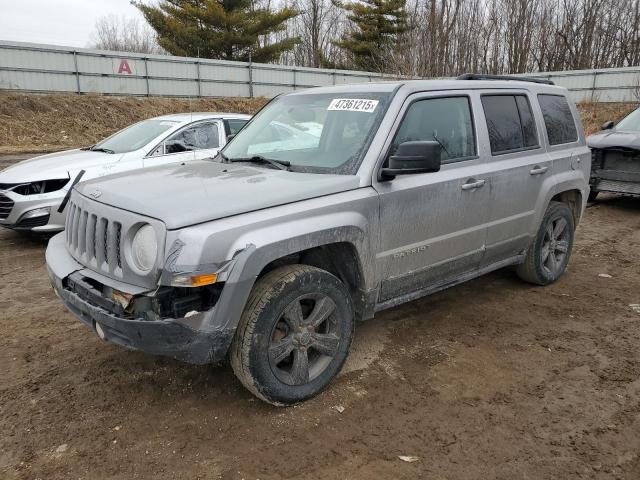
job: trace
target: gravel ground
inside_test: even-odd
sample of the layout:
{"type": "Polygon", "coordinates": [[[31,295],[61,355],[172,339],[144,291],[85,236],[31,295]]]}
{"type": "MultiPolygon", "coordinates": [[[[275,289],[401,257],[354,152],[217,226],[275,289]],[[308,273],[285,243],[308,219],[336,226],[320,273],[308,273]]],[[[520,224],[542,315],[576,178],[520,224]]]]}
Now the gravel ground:
{"type": "Polygon", "coordinates": [[[228,366],[196,366],[133,352],[102,342],[63,308],[47,283],[44,260],[45,241],[0,230],[0,479],[93,479],[97,478],[212,479],[363,479],[380,478],[411,479],[640,479],[640,314],[629,305],[640,304],[640,199],[607,196],[589,208],[577,232],[577,243],[567,272],[557,284],[544,288],[524,284],[508,269],[385,312],[357,327],[353,350],[343,372],[324,394],[300,406],[280,410],[255,400],[235,379],[228,366]],[[415,456],[415,462],[404,462],[398,456],[415,456]]]}

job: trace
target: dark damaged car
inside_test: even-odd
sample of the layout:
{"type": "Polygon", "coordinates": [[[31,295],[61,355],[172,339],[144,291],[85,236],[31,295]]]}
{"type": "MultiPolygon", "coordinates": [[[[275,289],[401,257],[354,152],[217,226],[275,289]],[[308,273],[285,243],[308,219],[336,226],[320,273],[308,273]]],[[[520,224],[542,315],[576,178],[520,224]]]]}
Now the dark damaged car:
{"type": "Polygon", "coordinates": [[[599,192],[612,192],[631,195],[640,195],[640,107],[628,115],[617,124],[610,121],[603,124],[602,131],[590,136],[587,140],[592,152],[592,166],[590,178],[591,191],[589,201],[595,200],[599,192]]]}

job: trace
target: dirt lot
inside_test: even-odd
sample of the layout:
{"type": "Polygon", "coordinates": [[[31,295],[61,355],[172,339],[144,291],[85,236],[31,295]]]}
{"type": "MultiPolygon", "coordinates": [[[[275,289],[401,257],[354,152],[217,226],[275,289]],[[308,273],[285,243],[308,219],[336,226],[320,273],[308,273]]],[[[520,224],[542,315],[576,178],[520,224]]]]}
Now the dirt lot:
{"type": "Polygon", "coordinates": [[[354,349],[342,374],[325,393],[301,406],[280,410],[257,401],[239,385],[228,367],[197,367],[122,349],[102,342],[63,308],[48,285],[43,256],[46,242],[0,231],[0,479],[194,478],[211,479],[363,479],[382,478],[413,479],[639,479],[640,471],[640,316],[629,305],[640,303],[640,199],[609,197],[589,208],[577,234],[577,244],[567,274],[555,285],[541,289],[523,284],[508,269],[384,313],[357,328],[354,349]],[[399,455],[417,456],[416,463],[402,462],[399,455]]]}

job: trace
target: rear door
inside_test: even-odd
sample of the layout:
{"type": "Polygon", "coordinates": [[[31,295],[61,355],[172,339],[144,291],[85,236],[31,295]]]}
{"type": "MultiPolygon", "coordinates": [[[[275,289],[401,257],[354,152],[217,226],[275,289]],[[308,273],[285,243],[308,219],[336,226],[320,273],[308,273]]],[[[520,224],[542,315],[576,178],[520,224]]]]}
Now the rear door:
{"type": "Polygon", "coordinates": [[[549,156],[553,163],[553,173],[555,174],[577,170],[582,172],[586,182],[589,178],[591,153],[585,142],[579,126],[579,117],[574,105],[570,103],[565,95],[541,93],[537,95],[540,110],[543,118],[544,128],[548,145],[547,150],[549,156]]]}
{"type": "Polygon", "coordinates": [[[486,250],[481,266],[493,265],[501,261],[507,261],[525,250],[530,243],[537,202],[545,179],[551,176],[552,162],[544,148],[541,134],[542,120],[538,111],[532,106],[538,100],[526,90],[496,91],[487,90],[481,93],[482,115],[481,129],[486,130],[489,141],[487,145],[491,183],[491,198],[489,204],[489,223],[487,231],[486,250]]]}
{"type": "Polygon", "coordinates": [[[393,180],[374,181],[374,185],[380,196],[381,251],[377,255],[377,266],[381,287],[379,299],[381,304],[403,295],[417,294],[460,277],[465,273],[477,270],[484,250],[490,186],[478,149],[472,108],[473,100],[468,93],[424,93],[413,95],[408,98],[399,116],[392,139],[386,150],[385,163],[401,142],[417,140],[439,141],[442,146],[442,166],[439,172],[396,176],[393,180]]]}

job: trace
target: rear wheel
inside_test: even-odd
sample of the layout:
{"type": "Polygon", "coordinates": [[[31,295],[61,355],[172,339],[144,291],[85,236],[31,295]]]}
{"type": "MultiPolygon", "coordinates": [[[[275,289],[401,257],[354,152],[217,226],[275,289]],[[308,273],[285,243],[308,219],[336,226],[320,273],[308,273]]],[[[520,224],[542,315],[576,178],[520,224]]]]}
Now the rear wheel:
{"type": "Polygon", "coordinates": [[[251,293],[237,330],[231,349],[231,365],[236,375],[246,388],[259,398],[275,405],[288,405],[297,403],[316,395],[323,390],[338,373],[346,359],[351,342],[354,327],[352,302],[345,285],[333,275],[321,269],[304,265],[291,265],[278,268],[259,279],[251,293]]]}
{"type": "Polygon", "coordinates": [[[528,282],[540,285],[547,285],[556,281],[566,269],[572,249],[575,226],[572,212],[566,204],[561,202],[551,202],[544,216],[538,232],[526,255],[525,262],[518,266],[516,270],[520,278],[528,282]]]}

